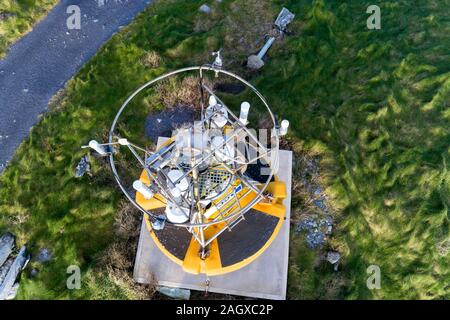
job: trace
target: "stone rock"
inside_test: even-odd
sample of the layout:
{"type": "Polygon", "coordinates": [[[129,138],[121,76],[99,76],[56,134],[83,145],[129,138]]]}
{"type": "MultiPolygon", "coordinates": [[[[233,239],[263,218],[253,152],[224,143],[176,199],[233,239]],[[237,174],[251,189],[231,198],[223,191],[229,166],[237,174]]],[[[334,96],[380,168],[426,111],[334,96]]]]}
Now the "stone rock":
{"type": "Polygon", "coordinates": [[[29,254],[28,254],[25,246],[23,246],[9,269],[3,281],[0,285],[0,300],[9,299],[13,293],[17,290],[16,283],[17,278],[22,270],[25,268],[30,258],[29,254]]]}
{"type": "Polygon", "coordinates": [[[320,218],[316,215],[312,215],[300,220],[296,227],[297,232],[306,232],[306,241],[309,248],[314,249],[320,247],[325,243],[326,239],[326,235],[331,234],[332,230],[333,223],[333,219],[331,216],[327,216],[320,218]]]}
{"type": "Polygon", "coordinates": [[[314,199],[313,204],[324,212],[327,213],[328,211],[328,209],[323,199],[317,199],[319,200],[315,200],[314,199]]]}
{"type": "Polygon", "coordinates": [[[0,267],[6,261],[8,257],[11,253],[14,247],[15,238],[13,234],[8,232],[9,233],[6,233],[0,237],[0,267]]]}
{"type": "Polygon", "coordinates": [[[14,258],[11,257],[5,262],[4,263],[0,268],[0,284],[2,284],[10,268],[14,261],[14,258]]]}
{"type": "Polygon", "coordinates": [[[325,242],[326,239],[325,234],[317,230],[315,232],[311,232],[307,234],[306,239],[307,244],[311,249],[315,249],[322,246],[325,242]]]}
{"type": "Polygon", "coordinates": [[[337,271],[339,261],[341,257],[340,253],[335,251],[329,251],[328,253],[327,251],[326,259],[328,262],[334,265],[334,270],[337,271]]]}
{"type": "Polygon", "coordinates": [[[86,172],[90,172],[90,164],[87,156],[83,156],[77,166],[75,172],[75,177],[77,177],[78,178],[83,176],[86,172]]]}
{"type": "Polygon", "coordinates": [[[19,288],[19,284],[17,281],[12,287],[7,295],[6,294],[5,300],[13,300],[16,296],[19,288]]]}
{"type": "Polygon", "coordinates": [[[319,223],[319,227],[327,234],[331,234],[332,232],[333,222],[333,218],[330,216],[326,216],[326,217],[320,220],[319,223]]]}
{"type": "Polygon", "coordinates": [[[49,249],[45,248],[42,248],[36,257],[35,260],[38,262],[42,263],[50,261],[52,259],[52,255],[49,249]]]}
{"type": "Polygon", "coordinates": [[[301,220],[297,226],[297,231],[305,231],[303,230],[309,231],[318,227],[315,217],[308,217],[306,218],[301,220]]]}
{"type": "Polygon", "coordinates": [[[33,268],[32,270],[31,268],[30,275],[30,276],[34,278],[37,277],[37,276],[39,272],[39,270],[35,268],[33,268]]]}
{"type": "Polygon", "coordinates": [[[190,298],[190,290],[186,289],[178,288],[173,288],[161,286],[157,286],[156,290],[160,293],[169,297],[179,300],[189,300],[190,298]]]}
{"type": "Polygon", "coordinates": [[[211,13],[211,8],[206,4],[202,4],[204,5],[200,6],[199,11],[205,13],[211,13]]]}
{"type": "Polygon", "coordinates": [[[248,57],[247,66],[248,68],[253,70],[257,70],[261,69],[264,65],[264,61],[257,56],[256,55],[252,55],[248,57]]]}

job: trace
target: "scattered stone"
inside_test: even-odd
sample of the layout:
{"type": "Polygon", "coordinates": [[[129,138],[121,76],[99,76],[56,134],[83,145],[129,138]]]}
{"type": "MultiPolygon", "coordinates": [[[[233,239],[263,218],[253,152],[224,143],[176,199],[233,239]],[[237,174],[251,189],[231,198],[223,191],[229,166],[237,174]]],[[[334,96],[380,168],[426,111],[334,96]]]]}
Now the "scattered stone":
{"type": "Polygon", "coordinates": [[[316,195],[317,197],[322,195],[323,192],[320,186],[318,186],[314,191],[313,193],[315,197],[316,195]]]}
{"type": "Polygon", "coordinates": [[[331,216],[327,216],[325,217],[319,221],[319,227],[328,235],[332,233],[333,223],[333,219],[331,216]]]}
{"type": "Polygon", "coordinates": [[[1,267],[6,260],[7,260],[13,249],[14,248],[15,238],[13,234],[8,232],[0,237],[0,265],[1,267]]]}
{"type": "Polygon", "coordinates": [[[325,234],[319,231],[313,231],[315,232],[308,233],[306,237],[306,242],[310,249],[315,249],[320,247],[324,245],[326,239],[325,234]]]}
{"type": "Polygon", "coordinates": [[[52,259],[52,255],[49,249],[45,248],[42,248],[36,257],[35,260],[38,262],[42,263],[50,261],[52,259]]]}
{"type": "Polygon", "coordinates": [[[17,281],[12,287],[7,295],[6,294],[5,300],[13,300],[16,296],[19,288],[19,284],[17,281]]]}
{"type": "Polygon", "coordinates": [[[317,221],[316,223],[315,217],[308,217],[306,218],[301,220],[297,226],[297,231],[311,230],[317,228],[318,226],[317,221]]]}
{"type": "Polygon", "coordinates": [[[326,235],[332,234],[333,218],[330,216],[326,216],[322,218],[319,218],[318,215],[312,215],[300,220],[296,228],[297,232],[306,232],[306,240],[307,244],[310,249],[316,249],[324,245],[326,241],[326,235]]]}
{"type": "Polygon", "coordinates": [[[11,297],[15,297],[15,293],[17,292],[17,287],[16,280],[20,273],[26,266],[30,258],[25,246],[23,246],[8,271],[3,281],[0,285],[0,300],[11,299],[11,297]]]}
{"type": "Polygon", "coordinates": [[[333,265],[334,265],[334,270],[336,271],[338,270],[338,266],[341,256],[339,252],[333,251],[329,251],[326,256],[326,260],[333,265]]]}
{"type": "Polygon", "coordinates": [[[436,247],[438,254],[442,256],[446,256],[450,251],[450,239],[447,239],[437,244],[436,247]]]}
{"type": "Polygon", "coordinates": [[[37,277],[37,276],[39,272],[39,270],[35,268],[33,268],[32,270],[31,268],[30,275],[30,276],[34,278],[37,277]]]}
{"type": "Polygon", "coordinates": [[[12,258],[7,259],[1,267],[0,265],[0,284],[2,284],[10,268],[14,261],[14,258],[10,257],[12,258]]]}
{"type": "Polygon", "coordinates": [[[169,297],[179,300],[189,300],[190,298],[190,290],[186,289],[178,288],[173,288],[161,286],[157,286],[156,290],[160,293],[169,297]]]}
{"type": "Polygon", "coordinates": [[[83,156],[77,166],[75,172],[75,177],[80,178],[78,177],[82,177],[85,173],[90,172],[90,164],[87,156],[83,156]]]}
{"type": "Polygon", "coordinates": [[[264,65],[264,61],[257,56],[258,55],[252,55],[248,57],[247,66],[248,68],[253,70],[257,70],[261,69],[264,65]]]}
{"type": "Polygon", "coordinates": [[[328,209],[326,205],[325,204],[323,199],[317,199],[319,200],[314,200],[313,203],[314,205],[326,213],[328,212],[328,209]]]}
{"type": "Polygon", "coordinates": [[[202,4],[204,5],[200,6],[199,11],[205,13],[209,13],[207,14],[211,13],[211,8],[206,4],[202,4]]]}

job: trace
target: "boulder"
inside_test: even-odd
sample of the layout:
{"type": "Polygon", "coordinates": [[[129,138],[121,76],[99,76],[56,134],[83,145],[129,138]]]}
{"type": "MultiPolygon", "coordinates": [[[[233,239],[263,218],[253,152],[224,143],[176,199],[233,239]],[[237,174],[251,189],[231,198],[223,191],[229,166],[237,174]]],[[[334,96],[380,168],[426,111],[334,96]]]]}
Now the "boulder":
{"type": "Polygon", "coordinates": [[[200,6],[199,11],[205,13],[211,13],[211,8],[206,4],[202,4],[204,5],[200,6]]]}
{"type": "Polygon", "coordinates": [[[6,277],[7,274],[10,268],[14,261],[14,258],[10,257],[0,268],[0,285],[1,285],[6,277]]]}
{"type": "Polygon", "coordinates": [[[41,249],[35,259],[38,262],[42,263],[50,261],[52,259],[52,255],[49,249],[45,248],[41,249]]]}
{"type": "Polygon", "coordinates": [[[83,156],[77,166],[75,172],[75,177],[77,177],[78,178],[83,176],[86,172],[90,172],[90,164],[87,156],[83,156]]]}
{"type": "Polygon", "coordinates": [[[15,297],[15,292],[17,292],[17,287],[16,280],[22,270],[24,269],[30,258],[29,254],[28,254],[25,245],[20,249],[19,253],[10,267],[3,281],[0,285],[0,300],[10,299],[13,294],[15,297]]]}
{"type": "Polygon", "coordinates": [[[8,258],[8,257],[11,253],[14,247],[15,238],[14,235],[8,232],[0,237],[0,267],[8,258]]]}
{"type": "Polygon", "coordinates": [[[339,261],[340,261],[341,256],[339,252],[335,251],[329,251],[328,253],[327,251],[326,259],[328,262],[334,265],[334,270],[337,271],[339,261]]]}

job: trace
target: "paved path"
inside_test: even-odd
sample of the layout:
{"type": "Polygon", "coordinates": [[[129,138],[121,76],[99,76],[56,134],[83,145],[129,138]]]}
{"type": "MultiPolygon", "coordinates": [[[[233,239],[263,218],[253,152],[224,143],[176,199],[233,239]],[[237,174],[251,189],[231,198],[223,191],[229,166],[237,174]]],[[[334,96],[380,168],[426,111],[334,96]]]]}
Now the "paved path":
{"type": "Polygon", "coordinates": [[[102,44],[106,41],[122,26],[126,25],[152,1],[150,0],[62,0],[34,29],[14,45],[4,59],[0,61],[0,173],[1,173],[19,145],[28,135],[31,127],[37,122],[39,114],[43,113],[47,108],[49,99],[94,55],[102,44]],[[69,5],[78,5],[81,10],[81,30],[67,30],[66,21],[70,15],[65,12],[69,5]]]}

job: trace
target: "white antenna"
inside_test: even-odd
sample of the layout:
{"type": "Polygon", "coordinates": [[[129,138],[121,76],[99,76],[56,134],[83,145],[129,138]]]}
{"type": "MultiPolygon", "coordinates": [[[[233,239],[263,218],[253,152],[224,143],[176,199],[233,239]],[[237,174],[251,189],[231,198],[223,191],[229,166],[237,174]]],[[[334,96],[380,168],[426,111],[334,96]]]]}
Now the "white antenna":
{"type": "Polygon", "coordinates": [[[249,124],[248,123],[248,117],[250,106],[251,105],[247,102],[242,102],[240,112],[239,120],[245,125],[249,124]]]}
{"type": "Polygon", "coordinates": [[[281,126],[279,130],[279,135],[282,136],[286,135],[288,130],[289,125],[289,121],[288,120],[284,120],[281,122],[281,126]]]}
{"type": "Polygon", "coordinates": [[[146,200],[153,198],[154,194],[149,187],[148,187],[142,182],[138,180],[137,180],[133,182],[133,187],[135,190],[143,195],[146,200]]]}

